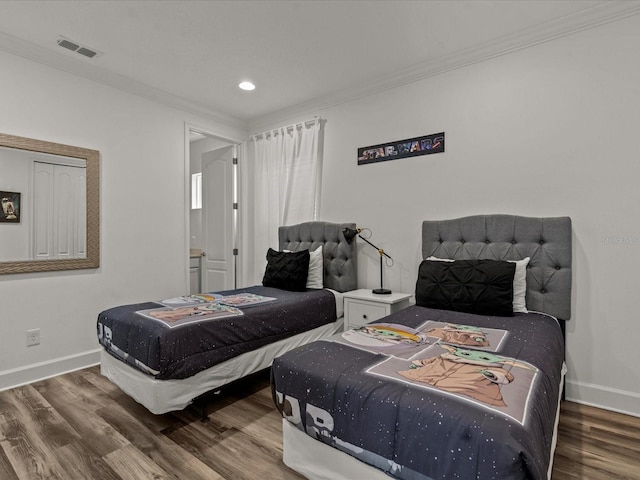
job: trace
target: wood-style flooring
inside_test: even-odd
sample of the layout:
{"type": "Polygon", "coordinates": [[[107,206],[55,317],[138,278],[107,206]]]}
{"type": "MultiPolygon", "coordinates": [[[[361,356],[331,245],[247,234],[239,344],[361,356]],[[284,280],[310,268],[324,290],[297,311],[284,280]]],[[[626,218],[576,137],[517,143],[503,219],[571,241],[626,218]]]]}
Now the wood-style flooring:
{"type": "MultiPolygon", "coordinates": [[[[225,388],[206,402],[209,421],[202,423],[199,410],[193,407],[166,415],[154,415],[121,392],[119,388],[100,375],[98,367],[92,367],[0,393],[0,480],[74,479],[138,480],[142,479],[219,480],[299,480],[303,478],[282,464],[281,420],[272,403],[267,372],[259,373],[225,388]]],[[[640,419],[571,403],[563,402],[553,474],[553,480],[572,479],[640,479],[640,419]]]]}

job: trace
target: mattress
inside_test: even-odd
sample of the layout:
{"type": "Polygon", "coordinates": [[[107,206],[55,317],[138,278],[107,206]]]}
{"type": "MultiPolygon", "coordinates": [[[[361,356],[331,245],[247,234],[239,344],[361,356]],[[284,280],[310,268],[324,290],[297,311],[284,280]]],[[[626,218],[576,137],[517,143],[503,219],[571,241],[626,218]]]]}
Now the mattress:
{"type": "MultiPolygon", "coordinates": [[[[533,312],[506,317],[484,316],[412,306],[372,324],[303,346],[276,359],[272,368],[272,386],[277,407],[298,433],[352,457],[389,476],[400,479],[470,478],[547,479],[549,475],[564,364],[563,340],[560,327],[554,316],[533,312]]],[[[295,462],[296,449],[284,459],[295,462]]]]}
{"type": "Polygon", "coordinates": [[[115,307],[99,313],[97,325],[98,339],[107,352],[132,367],[161,380],[187,378],[218,364],[253,350],[336,321],[337,313],[335,294],[328,290],[322,289],[293,292],[260,286],[217,293],[215,302],[175,308],[174,299],[115,307]],[[234,302],[224,304],[222,300],[237,299],[243,296],[249,296],[255,301],[246,303],[234,302]]]}

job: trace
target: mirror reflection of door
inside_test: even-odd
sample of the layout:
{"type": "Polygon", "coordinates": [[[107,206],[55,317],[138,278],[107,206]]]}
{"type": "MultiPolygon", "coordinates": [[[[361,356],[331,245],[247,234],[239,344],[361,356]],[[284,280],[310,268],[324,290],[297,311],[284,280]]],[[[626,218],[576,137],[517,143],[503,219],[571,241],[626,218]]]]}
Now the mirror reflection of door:
{"type": "Polygon", "coordinates": [[[67,164],[39,162],[37,160],[34,164],[34,181],[33,198],[34,208],[33,259],[49,259],[82,258],[86,257],[86,167],[82,161],[67,164]]]}
{"type": "Polygon", "coordinates": [[[219,291],[233,289],[235,285],[234,245],[235,219],[234,200],[237,194],[233,159],[236,149],[231,143],[210,137],[201,137],[190,142],[191,174],[201,173],[201,186],[202,198],[201,209],[191,209],[190,227],[191,271],[191,293],[219,291]],[[203,252],[199,262],[200,272],[198,285],[194,285],[193,262],[199,252],[203,252]]]}
{"type": "Polygon", "coordinates": [[[54,260],[85,259],[87,255],[87,163],[86,159],[13,148],[0,147],[0,192],[4,192],[2,200],[9,200],[8,193],[16,196],[13,206],[18,214],[12,223],[0,222],[0,237],[2,241],[0,252],[0,262],[13,262],[37,260],[54,260]]]}

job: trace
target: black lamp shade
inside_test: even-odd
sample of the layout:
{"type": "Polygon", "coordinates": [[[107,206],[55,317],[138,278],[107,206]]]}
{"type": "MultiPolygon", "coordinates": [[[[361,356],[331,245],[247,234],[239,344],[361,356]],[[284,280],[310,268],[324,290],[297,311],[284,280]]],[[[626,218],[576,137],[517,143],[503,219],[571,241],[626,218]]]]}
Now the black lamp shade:
{"type": "Polygon", "coordinates": [[[342,230],[343,235],[345,239],[349,245],[353,242],[353,240],[359,232],[358,230],[346,227],[342,230]]]}

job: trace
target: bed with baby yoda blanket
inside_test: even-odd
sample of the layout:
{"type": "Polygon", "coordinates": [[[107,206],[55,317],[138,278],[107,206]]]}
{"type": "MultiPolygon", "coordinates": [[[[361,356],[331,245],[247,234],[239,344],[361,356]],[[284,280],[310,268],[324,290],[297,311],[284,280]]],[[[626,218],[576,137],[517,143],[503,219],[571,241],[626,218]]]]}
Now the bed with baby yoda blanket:
{"type": "Polygon", "coordinates": [[[492,317],[412,306],[375,323],[301,347],[276,359],[271,370],[276,404],[289,422],[317,440],[402,479],[471,478],[506,478],[547,479],[564,359],[562,333],[556,318],[537,313],[517,314],[512,317],[492,317]]]}
{"type": "MultiPolygon", "coordinates": [[[[274,357],[307,342],[330,336],[342,329],[343,292],[355,289],[357,279],[356,245],[347,243],[342,232],[344,228],[354,228],[355,224],[314,221],[279,228],[279,252],[274,253],[275,262],[267,260],[263,285],[232,290],[200,294],[114,307],[98,314],[97,333],[101,346],[101,372],[134,399],[156,414],[183,409],[200,396],[252,373],[269,367],[274,357]],[[290,284],[272,285],[280,272],[289,275],[293,268],[297,274],[295,291],[290,284]]],[[[288,283],[291,278],[279,279],[288,283]]]]}
{"type": "Polygon", "coordinates": [[[422,256],[415,288],[416,304],[369,324],[297,348],[277,358],[272,367],[272,390],[275,404],[283,416],[283,462],[309,479],[345,480],[354,478],[424,480],[447,479],[488,479],[537,480],[550,479],[564,373],[564,321],[571,317],[571,220],[567,217],[538,218],[503,215],[482,215],[422,223],[422,256]]]}

